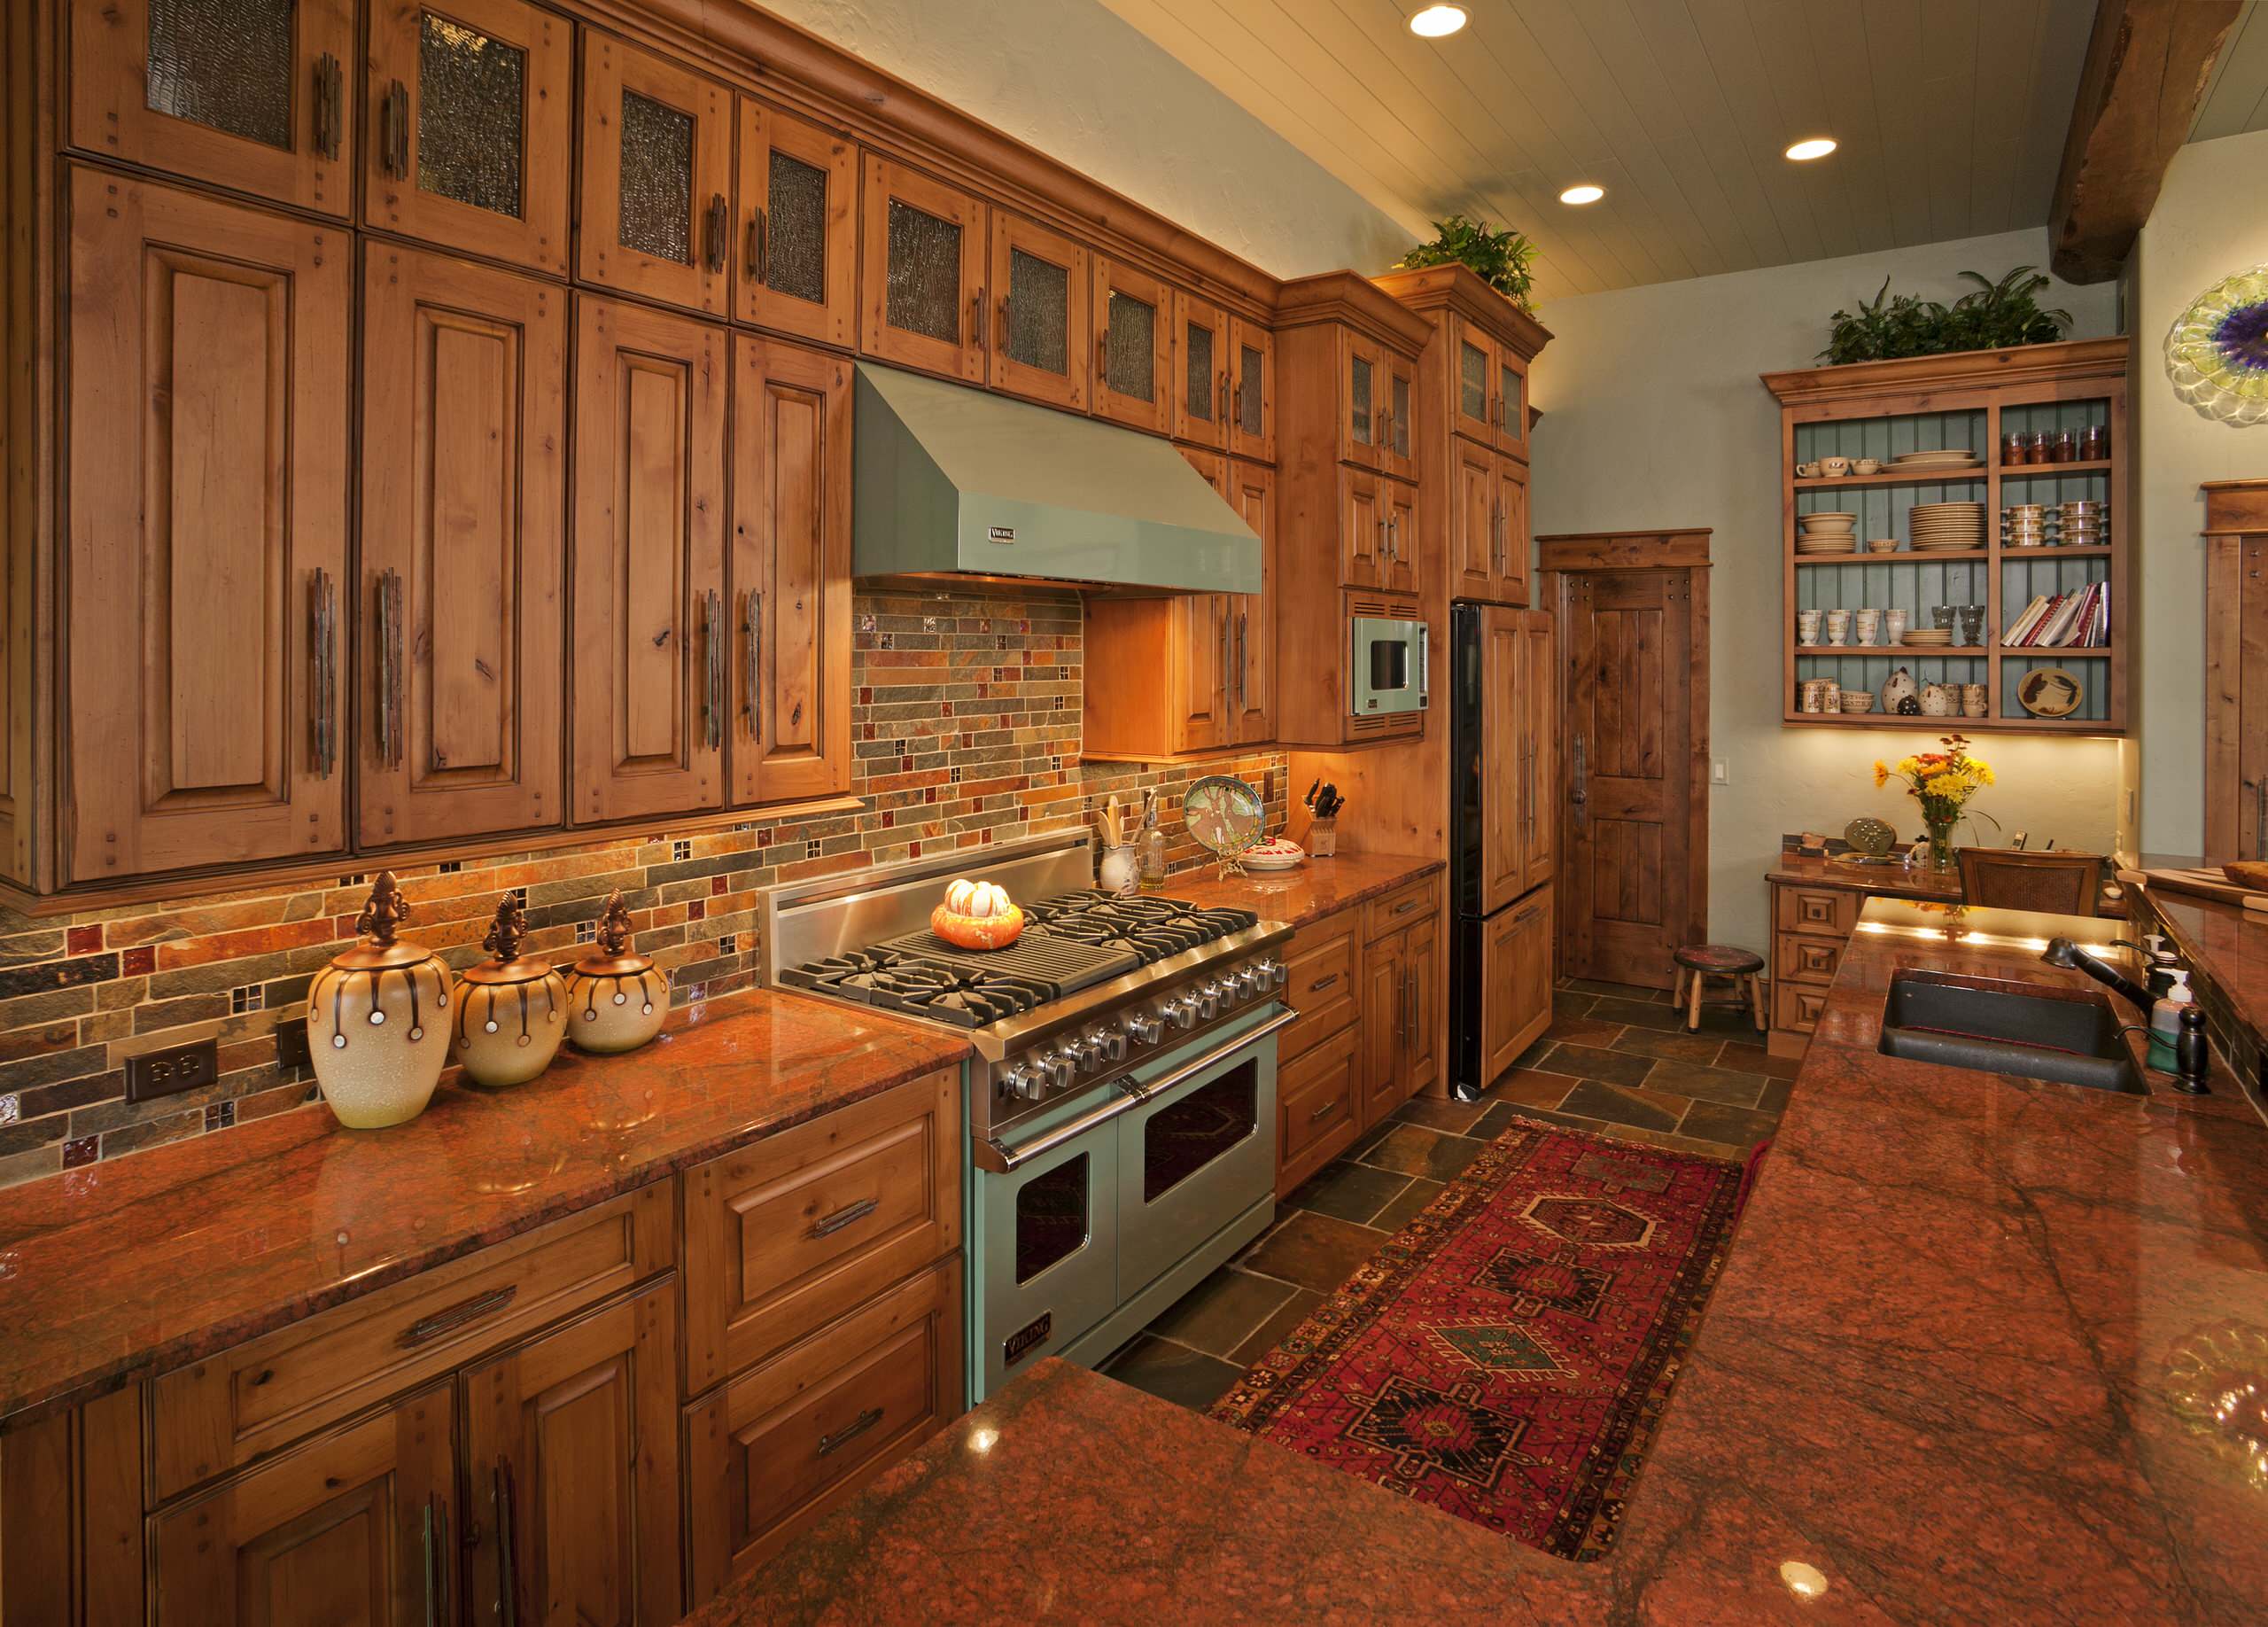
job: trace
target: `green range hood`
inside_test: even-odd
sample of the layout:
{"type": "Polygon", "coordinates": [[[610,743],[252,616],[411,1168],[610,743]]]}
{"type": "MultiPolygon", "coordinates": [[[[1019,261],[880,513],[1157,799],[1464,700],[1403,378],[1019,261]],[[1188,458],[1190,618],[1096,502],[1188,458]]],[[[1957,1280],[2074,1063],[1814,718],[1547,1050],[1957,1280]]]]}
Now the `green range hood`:
{"type": "Polygon", "coordinates": [[[856,364],[853,525],[855,576],[937,580],[1010,578],[1127,594],[1259,593],[1263,586],[1262,543],[1242,518],[1168,441],[1113,425],[863,361],[856,364]]]}

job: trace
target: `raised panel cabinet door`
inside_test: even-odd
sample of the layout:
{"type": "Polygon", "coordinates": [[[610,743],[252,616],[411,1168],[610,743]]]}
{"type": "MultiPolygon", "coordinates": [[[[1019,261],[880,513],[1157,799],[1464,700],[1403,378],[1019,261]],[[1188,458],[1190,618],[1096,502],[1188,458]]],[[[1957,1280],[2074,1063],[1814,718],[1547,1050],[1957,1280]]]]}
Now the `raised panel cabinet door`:
{"type": "Polygon", "coordinates": [[[850,138],[746,97],[739,100],[739,269],[734,312],[736,321],[846,349],[854,343],[858,286],[856,148],[850,138]]]}
{"type": "Polygon", "coordinates": [[[1230,330],[1231,403],[1229,450],[1238,457],[1272,463],[1276,460],[1275,404],[1273,375],[1275,346],[1271,331],[1239,316],[1231,321],[1230,330]]]}
{"type": "Polygon", "coordinates": [[[1339,471],[1340,494],[1340,582],[1347,588],[1384,588],[1386,578],[1386,513],[1380,476],[1342,464],[1339,471]]]}
{"type": "Polygon", "coordinates": [[[1160,280],[1099,254],[1092,256],[1092,306],[1096,374],[1093,412],[1136,429],[1165,435],[1172,430],[1172,292],[1160,280]]]}
{"type": "Polygon", "coordinates": [[[339,670],[348,595],[345,581],[351,258],[346,232],[128,177],[74,167],[69,173],[68,566],[63,716],[68,777],[62,873],[77,882],[206,865],[337,852],[346,838],[339,670]]]}
{"type": "Polygon", "coordinates": [[[579,1627],[666,1627],[682,1615],[674,1281],[665,1281],[463,1372],[467,1575],[464,1619],[470,1623],[571,1623],[579,1627]]]}
{"type": "Polygon", "coordinates": [[[68,144],[85,152],[191,178],[342,219],[350,208],[356,135],[349,88],[354,55],[354,6],[350,0],[69,0],[68,144]]]}
{"type": "Polygon", "coordinates": [[[1227,596],[1229,614],[1232,615],[1230,714],[1235,744],[1262,743],[1275,739],[1274,686],[1277,658],[1276,616],[1272,579],[1276,569],[1276,473],[1270,466],[1235,459],[1229,469],[1231,503],[1261,541],[1265,585],[1259,594],[1227,596]]]}
{"type": "Polygon", "coordinates": [[[370,10],[365,97],[368,109],[363,220],[373,227],[563,276],[568,266],[573,75],[572,29],[568,19],[519,0],[382,0],[370,10]]]}
{"type": "Polygon", "coordinates": [[[1487,921],[1483,947],[1481,1027],[1482,1088],[1490,1086],[1507,1072],[1550,1020],[1554,934],[1550,890],[1547,886],[1496,914],[1487,921]]]}
{"type": "Polygon", "coordinates": [[[1500,577],[1498,562],[1501,557],[1500,508],[1495,471],[1495,456],[1488,448],[1464,436],[1452,437],[1452,511],[1449,528],[1452,597],[1485,601],[1492,600],[1500,577]]]}
{"type": "Polygon", "coordinates": [[[1521,681],[1521,708],[1524,766],[1522,790],[1523,821],[1521,887],[1534,888],[1550,879],[1556,872],[1559,807],[1557,790],[1560,712],[1557,687],[1558,667],[1555,622],[1550,611],[1538,609],[1520,612],[1525,659],[1521,681]]]}
{"type": "Polygon", "coordinates": [[[1227,681],[1231,655],[1233,595],[1192,594],[1176,596],[1173,601],[1172,668],[1169,676],[1175,751],[1209,751],[1231,743],[1233,738],[1227,681]]]}
{"type": "Polygon", "coordinates": [[[570,704],[574,822],[581,823],[713,808],[723,803],[723,750],[728,719],[724,517],[727,341],[723,329],[687,318],[578,294],[570,704]]]}
{"type": "Polygon", "coordinates": [[[734,97],[725,88],[672,61],[594,29],[585,29],[579,141],[581,186],[577,232],[577,275],[580,279],[718,317],[730,310],[730,248],[734,97]]]}
{"type": "Polygon", "coordinates": [[[1497,349],[1491,337],[1458,316],[1450,322],[1451,346],[1448,385],[1449,393],[1449,424],[1453,432],[1472,438],[1484,446],[1497,445],[1497,349]]]}
{"type": "Polygon", "coordinates": [[[1383,422],[1386,402],[1382,347],[1363,336],[1342,329],[1340,346],[1340,459],[1374,471],[1383,466],[1382,439],[1386,427],[1383,422]]]}
{"type": "Polygon", "coordinates": [[[1092,378],[1093,355],[1085,341],[1091,331],[1091,273],[1089,252],[1075,241],[1003,210],[995,210],[990,218],[990,294],[994,301],[988,379],[992,388],[1074,411],[1086,410],[1092,378]]]}
{"type": "Polygon", "coordinates": [[[1531,544],[1528,513],[1529,477],[1526,464],[1500,455],[1495,462],[1498,566],[1490,599],[1501,603],[1524,606],[1529,602],[1531,544]]]}
{"type": "Polygon", "coordinates": [[[1374,431],[1377,440],[1378,466],[1384,471],[1404,480],[1415,480],[1417,470],[1413,443],[1414,422],[1415,362],[1399,353],[1382,347],[1379,350],[1374,431]]]}
{"type": "Polygon", "coordinates": [[[1420,564],[1421,537],[1418,514],[1418,487],[1412,482],[1389,477],[1380,481],[1380,500],[1385,523],[1384,584],[1387,591],[1414,596],[1420,591],[1422,575],[1420,564]]]}
{"type": "Polygon", "coordinates": [[[878,359],[981,385],[986,378],[986,275],[988,206],[977,198],[868,151],[862,155],[859,349],[878,359]]]}
{"type": "Polygon", "coordinates": [[[1530,788],[1527,762],[1534,726],[1527,701],[1534,681],[1527,633],[1521,612],[1492,606],[1482,618],[1481,716],[1490,721],[1482,743],[1481,912],[1485,915],[1497,911],[1525,890],[1530,788]]]}
{"type": "Polygon", "coordinates": [[[1406,1010],[1402,1065],[1395,1103],[1434,1084],[1439,1078],[1439,1021],[1441,983],[1440,930],[1434,919],[1427,918],[1412,926],[1405,935],[1404,971],[1406,1010]]]}
{"type": "Polygon", "coordinates": [[[851,363],[848,359],[743,334],[734,338],[734,522],[731,551],[731,798],[737,804],[772,802],[845,793],[850,786],[851,495],[851,363]]]}
{"type": "Polygon", "coordinates": [[[1376,1122],[1402,1097],[1394,1091],[1403,1064],[1407,1009],[1407,933],[1399,933],[1370,943],[1362,950],[1362,1123],[1366,1126],[1376,1122]]]}
{"type": "Polygon", "coordinates": [[[365,245],[361,592],[366,611],[354,668],[365,725],[359,734],[358,836],[365,845],[422,841],[563,823],[567,291],[534,278],[371,240],[365,245]]]}
{"type": "Polygon", "coordinates": [[[1177,289],[1172,292],[1174,349],[1174,435],[1180,440],[1219,449],[1227,448],[1231,407],[1230,319],[1220,308],[1177,289]]]}
{"type": "Polygon", "coordinates": [[[168,1507],[150,1520],[153,1587],[149,1619],[154,1627],[199,1627],[220,1622],[244,1627],[425,1627],[458,1619],[460,1580],[454,1555],[467,1522],[454,1494],[453,1408],[448,1385],[418,1393],[253,1468],[209,1492],[168,1507]]]}

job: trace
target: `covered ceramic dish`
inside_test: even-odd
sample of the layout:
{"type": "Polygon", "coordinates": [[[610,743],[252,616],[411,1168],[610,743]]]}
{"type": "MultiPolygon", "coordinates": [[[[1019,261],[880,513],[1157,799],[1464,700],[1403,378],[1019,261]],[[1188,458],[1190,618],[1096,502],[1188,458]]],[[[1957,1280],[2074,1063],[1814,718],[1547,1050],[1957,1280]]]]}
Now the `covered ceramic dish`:
{"type": "Polygon", "coordinates": [[[610,893],[594,953],[578,961],[566,979],[570,1016],[567,1035],[580,1050],[602,1053],[627,1052],[649,1041],[659,1032],[667,1013],[668,983],[649,957],[632,953],[630,915],[618,891],[610,893]]]}
{"type": "Polygon", "coordinates": [[[398,929],[409,919],[410,907],[391,871],[380,873],[355,923],[358,945],[335,958],[312,982],[306,1020],[313,1061],[324,1100],[342,1125],[355,1128],[381,1128],[406,1122],[422,1113],[432,1095],[447,1054],[452,975],[446,963],[422,946],[397,941],[398,929]]]}
{"type": "Polygon", "coordinates": [[[464,969],[461,976],[455,1035],[457,1055],[468,1080],[489,1086],[517,1085],[534,1078],[552,1062],[564,1032],[568,1001],[566,981],[550,962],[540,956],[518,955],[526,931],[524,910],[509,896],[501,902],[483,945],[493,957],[464,969]]]}

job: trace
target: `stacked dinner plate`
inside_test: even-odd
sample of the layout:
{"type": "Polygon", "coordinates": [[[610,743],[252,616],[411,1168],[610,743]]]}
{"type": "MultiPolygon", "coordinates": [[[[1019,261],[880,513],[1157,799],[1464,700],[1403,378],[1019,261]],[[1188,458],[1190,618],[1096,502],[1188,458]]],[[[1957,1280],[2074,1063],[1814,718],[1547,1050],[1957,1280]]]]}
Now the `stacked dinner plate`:
{"type": "Polygon", "coordinates": [[[1798,555],[1834,555],[1855,553],[1858,546],[1855,535],[1856,512],[1827,510],[1798,517],[1795,549],[1798,555]]]}
{"type": "Polygon", "coordinates": [[[1899,642],[1907,646],[1919,648],[1942,648],[1950,646],[1953,636],[1951,630],[1938,628],[1915,628],[1904,632],[1899,642]]]}
{"type": "Polygon", "coordinates": [[[1936,450],[1915,451],[1892,455],[1889,467],[1903,474],[1950,473],[1981,467],[1981,460],[1976,453],[1967,448],[1946,448],[1936,450]]]}
{"type": "Polygon", "coordinates": [[[1947,552],[1979,549],[1984,546],[1984,505],[1979,501],[1915,503],[1909,511],[1908,520],[1911,545],[1915,552],[1947,552]]]}

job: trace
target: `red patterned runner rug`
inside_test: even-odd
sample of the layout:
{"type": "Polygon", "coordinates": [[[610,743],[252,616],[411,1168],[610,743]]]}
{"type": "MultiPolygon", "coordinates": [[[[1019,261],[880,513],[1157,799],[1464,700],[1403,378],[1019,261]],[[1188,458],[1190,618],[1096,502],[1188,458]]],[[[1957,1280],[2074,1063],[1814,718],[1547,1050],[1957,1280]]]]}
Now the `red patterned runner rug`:
{"type": "Polygon", "coordinates": [[[1565,1559],[1594,1560],[1612,1548],[1627,1498],[1715,1280],[1736,1215],[1742,1166],[1519,1120],[1211,1409],[1212,1417],[1565,1559]]]}

